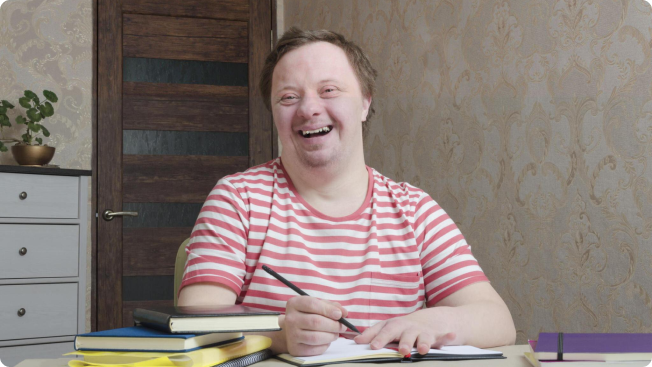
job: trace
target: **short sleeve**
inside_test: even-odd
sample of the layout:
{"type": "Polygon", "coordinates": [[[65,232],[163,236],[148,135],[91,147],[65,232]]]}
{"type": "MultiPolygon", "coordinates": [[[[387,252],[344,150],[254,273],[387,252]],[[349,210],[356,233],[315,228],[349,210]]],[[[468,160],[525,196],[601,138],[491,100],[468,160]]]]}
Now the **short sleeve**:
{"type": "Polygon", "coordinates": [[[478,282],[489,281],[472,254],[470,248],[461,232],[453,221],[441,207],[428,195],[424,192],[418,201],[415,210],[415,235],[420,251],[420,256],[423,272],[427,308],[431,307],[446,297],[468,285],[478,282]]]}
{"type": "Polygon", "coordinates": [[[183,277],[179,291],[188,285],[201,282],[215,283],[224,285],[230,288],[239,296],[244,283],[247,236],[249,225],[248,207],[242,199],[237,189],[227,179],[221,179],[212,190],[204,203],[192,232],[190,240],[186,248],[187,258],[183,277]]]}

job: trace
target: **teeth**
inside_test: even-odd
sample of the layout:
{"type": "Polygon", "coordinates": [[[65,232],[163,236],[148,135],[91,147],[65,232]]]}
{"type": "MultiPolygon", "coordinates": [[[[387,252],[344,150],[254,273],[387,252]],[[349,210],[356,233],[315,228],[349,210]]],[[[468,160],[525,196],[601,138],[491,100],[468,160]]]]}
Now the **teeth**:
{"type": "Polygon", "coordinates": [[[331,128],[327,127],[323,127],[318,129],[309,131],[302,131],[303,136],[305,136],[322,132],[329,132],[331,128]]]}

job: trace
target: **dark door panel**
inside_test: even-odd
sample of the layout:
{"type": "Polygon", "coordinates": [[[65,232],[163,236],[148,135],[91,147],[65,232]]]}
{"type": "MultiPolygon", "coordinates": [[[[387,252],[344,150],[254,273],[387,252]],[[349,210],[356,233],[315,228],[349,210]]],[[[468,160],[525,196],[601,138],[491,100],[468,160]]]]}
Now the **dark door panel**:
{"type": "Polygon", "coordinates": [[[96,296],[94,300],[95,331],[132,324],[132,309],[138,306],[171,304],[174,293],[173,280],[176,251],[183,240],[189,236],[202,203],[219,178],[272,159],[272,120],[257,91],[257,82],[264,60],[270,48],[271,24],[271,0],[98,0],[98,122],[97,205],[100,215],[97,227],[96,296]],[[100,216],[107,209],[116,212],[139,213],[136,217],[126,216],[107,221],[100,216]]]}

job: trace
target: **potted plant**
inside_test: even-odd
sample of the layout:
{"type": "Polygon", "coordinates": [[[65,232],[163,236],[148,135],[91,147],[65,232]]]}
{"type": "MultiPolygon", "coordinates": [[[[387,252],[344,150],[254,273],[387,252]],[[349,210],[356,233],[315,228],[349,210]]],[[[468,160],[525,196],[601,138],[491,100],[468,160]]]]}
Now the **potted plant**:
{"type": "Polygon", "coordinates": [[[12,139],[5,139],[4,136],[3,128],[12,126],[9,118],[7,115],[7,111],[14,108],[14,105],[3,99],[0,103],[0,152],[4,152],[8,151],[7,147],[4,144],[4,142],[8,142],[15,141],[12,139]]]}
{"type": "Polygon", "coordinates": [[[19,100],[19,104],[26,109],[26,118],[20,115],[16,117],[15,122],[26,126],[26,131],[22,136],[22,142],[19,142],[11,148],[14,159],[21,165],[36,165],[40,166],[50,162],[55,152],[55,148],[43,143],[43,139],[37,135],[40,134],[49,138],[50,132],[40,122],[46,118],[54,115],[54,109],[51,103],[55,103],[59,100],[55,93],[47,90],[42,91],[46,101],[41,101],[35,93],[27,89],[19,100]]]}

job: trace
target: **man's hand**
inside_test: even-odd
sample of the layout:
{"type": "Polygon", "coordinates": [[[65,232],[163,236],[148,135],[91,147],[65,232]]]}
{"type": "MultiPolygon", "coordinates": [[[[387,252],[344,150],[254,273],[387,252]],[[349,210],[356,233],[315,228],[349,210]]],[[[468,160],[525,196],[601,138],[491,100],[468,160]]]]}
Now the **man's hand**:
{"type": "Polygon", "coordinates": [[[452,342],[455,338],[455,334],[444,329],[439,330],[428,322],[424,322],[424,316],[419,314],[424,310],[420,310],[411,314],[382,321],[367,329],[360,335],[354,339],[357,344],[365,344],[369,343],[372,349],[379,349],[384,347],[388,344],[397,341],[399,346],[399,353],[406,355],[410,353],[416,344],[418,354],[425,354],[429,352],[430,348],[439,348],[452,342]]]}
{"type": "Polygon", "coordinates": [[[445,345],[469,345],[481,348],[488,348],[514,344],[516,333],[509,309],[488,282],[480,282],[472,284],[461,289],[441,300],[433,307],[416,311],[411,314],[383,321],[371,327],[354,339],[356,343],[363,344],[370,343],[372,349],[378,349],[393,341],[399,341],[399,352],[404,355],[410,352],[416,342],[417,350],[420,354],[427,353],[429,348],[438,348],[445,345]]]}
{"type": "Polygon", "coordinates": [[[322,354],[330,344],[338,338],[340,333],[345,331],[346,327],[337,321],[342,317],[346,317],[348,313],[339,303],[321,300],[313,297],[305,296],[299,296],[289,299],[286,305],[286,313],[279,318],[279,325],[284,331],[287,349],[290,354],[296,356],[309,356],[322,354]]]}

